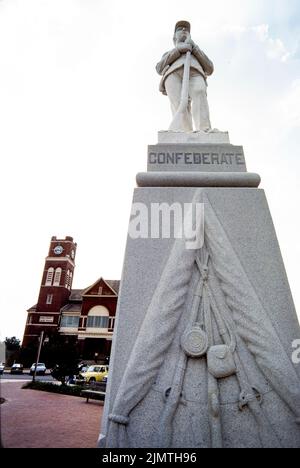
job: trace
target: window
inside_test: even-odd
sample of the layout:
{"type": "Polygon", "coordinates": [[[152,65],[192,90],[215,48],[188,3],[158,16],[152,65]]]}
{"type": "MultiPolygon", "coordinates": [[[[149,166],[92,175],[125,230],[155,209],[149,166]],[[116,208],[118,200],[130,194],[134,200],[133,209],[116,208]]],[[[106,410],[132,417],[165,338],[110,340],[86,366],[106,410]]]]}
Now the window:
{"type": "Polygon", "coordinates": [[[30,313],[28,316],[27,324],[32,324],[32,316],[30,313]]]}
{"type": "Polygon", "coordinates": [[[100,306],[95,306],[91,308],[88,314],[86,327],[88,328],[95,329],[95,328],[102,329],[106,329],[107,331],[109,324],[109,312],[107,308],[103,306],[99,305],[100,306]]]}
{"type": "Polygon", "coordinates": [[[48,294],[46,300],[46,304],[52,304],[53,296],[53,294],[48,294]]]}
{"type": "Polygon", "coordinates": [[[87,319],[87,327],[92,328],[108,328],[109,317],[101,316],[89,316],[87,319]]]}
{"type": "Polygon", "coordinates": [[[72,277],[73,275],[71,270],[69,277],[69,282],[68,283],[69,289],[71,289],[72,281],[72,277]]]}
{"type": "Polygon", "coordinates": [[[103,294],[103,287],[101,286],[99,286],[98,290],[98,294],[101,295],[103,294]]]}
{"type": "Polygon", "coordinates": [[[115,322],[115,318],[116,317],[113,316],[109,317],[109,324],[108,328],[111,329],[115,328],[114,327],[115,322]]]}
{"type": "Polygon", "coordinates": [[[69,271],[68,269],[66,274],[65,281],[65,288],[68,288],[69,282],[70,269],[69,271]]]}
{"type": "Polygon", "coordinates": [[[71,328],[78,328],[79,324],[79,316],[62,316],[61,320],[60,327],[71,328]]]}
{"type": "Polygon", "coordinates": [[[62,271],[63,270],[59,267],[57,268],[56,268],[54,277],[54,281],[53,286],[59,286],[60,284],[61,277],[62,271]]]}
{"type": "Polygon", "coordinates": [[[49,268],[47,272],[46,281],[45,285],[47,286],[51,286],[52,284],[54,272],[54,268],[50,267],[52,268],[49,268]]]}

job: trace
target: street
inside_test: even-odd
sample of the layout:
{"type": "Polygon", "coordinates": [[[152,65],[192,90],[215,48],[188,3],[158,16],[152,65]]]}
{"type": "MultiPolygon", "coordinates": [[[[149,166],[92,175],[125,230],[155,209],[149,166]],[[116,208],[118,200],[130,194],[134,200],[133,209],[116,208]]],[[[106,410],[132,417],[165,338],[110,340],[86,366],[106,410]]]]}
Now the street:
{"type": "MultiPolygon", "coordinates": [[[[29,370],[27,373],[26,371],[22,374],[10,374],[10,371],[5,371],[3,375],[0,375],[0,382],[2,383],[14,381],[31,381],[33,377],[29,374],[29,370]]],[[[51,375],[46,373],[46,375],[44,376],[36,376],[36,380],[38,381],[51,382],[57,382],[51,375]]]]}

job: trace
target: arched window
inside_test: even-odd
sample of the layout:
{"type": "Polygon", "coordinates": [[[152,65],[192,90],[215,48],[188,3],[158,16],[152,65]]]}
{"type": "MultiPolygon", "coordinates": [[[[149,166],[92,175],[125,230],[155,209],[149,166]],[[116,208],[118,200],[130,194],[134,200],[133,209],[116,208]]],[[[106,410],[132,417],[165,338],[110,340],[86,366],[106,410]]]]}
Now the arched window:
{"type": "Polygon", "coordinates": [[[69,284],[69,289],[71,289],[72,283],[72,278],[73,274],[71,270],[69,277],[69,281],[68,286],[69,284]]]}
{"type": "Polygon", "coordinates": [[[50,267],[47,272],[46,281],[45,285],[47,286],[51,286],[52,284],[54,273],[54,268],[52,267],[50,267]]]}
{"type": "Polygon", "coordinates": [[[62,271],[62,270],[59,266],[58,268],[56,268],[54,277],[54,281],[53,285],[55,286],[59,286],[60,284],[61,277],[62,271]]]}
{"type": "Polygon", "coordinates": [[[69,280],[70,270],[67,270],[66,276],[65,279],[65,288],[68,288],[69,286],[69,280]]]}
{"type": "Polygon", "coordinates": [[[107,308],[101,305],[97,306],[95,306],[91,308],[88,314],[87,321],[86,330],[95,332],[96,330],[95,329],[107,330],[108,329],[109,319],[109,312],[107,308]]]}

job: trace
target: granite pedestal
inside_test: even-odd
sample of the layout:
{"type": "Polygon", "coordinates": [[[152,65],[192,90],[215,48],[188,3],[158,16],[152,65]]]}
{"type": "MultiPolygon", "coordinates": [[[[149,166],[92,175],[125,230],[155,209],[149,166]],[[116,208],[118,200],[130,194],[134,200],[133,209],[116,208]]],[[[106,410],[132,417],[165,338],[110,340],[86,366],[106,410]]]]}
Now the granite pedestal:
{"type": "Polygon", "coordinates": [[[107,393],[99,443],[99,447],[187,447],[196,448],[219,447],[300,447],[300,367],[291,362],[293,341],[300,338],[300,330],[279,246],[264,191],[258,188],[261,178],[256,174],[249,174],[246,170],[243,148],[227,144],[181,143],[174,146],[169,143],[150,146],[148,153],[148,172],[137,174],[138,188],[134,190],[133,203],[145,205],[151,213],[152,203],[204,204],[204,246],[199,251],[187,250],[183,239],[167,238],[132,238],[128,236],[117,310],[117,319],[114,333],[107,393]],[[207,331],[206,311],[218,310],[230,333],[220,329],[216,313],[211,323],[212,335],[216,345],[223,347],[227,339],[236,346],[232,348],[236,370],[221,377],[214,378],[209,370],[207,353],[197,358],[184,356],[182,341],[197,295],[200,304],[204,303],[204,322],[199,325],[207,331]],[[199,271],[196,260],[204,249],[208,256],[208,276],[202,270],[202,293],[196,293],[199,281],[199,271]],[[220,163],[226,153],[228,161],[220,163]],[[207,298],[203,292],[207,287],[207,298]]]}

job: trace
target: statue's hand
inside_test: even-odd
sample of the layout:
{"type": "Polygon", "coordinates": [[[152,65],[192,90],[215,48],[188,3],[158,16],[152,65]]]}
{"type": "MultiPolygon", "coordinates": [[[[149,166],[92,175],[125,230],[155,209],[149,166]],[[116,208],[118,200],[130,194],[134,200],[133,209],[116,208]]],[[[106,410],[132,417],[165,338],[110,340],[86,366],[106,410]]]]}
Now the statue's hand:
{"type": "Polygon", "coordinates": [[[182,54],[187,52],[190,51],[191,53],[192,49],[192,45],[189,43],[185,43],[181,42],[183,43],[178,43],[177,46],[178,51],[182,54]]]}

